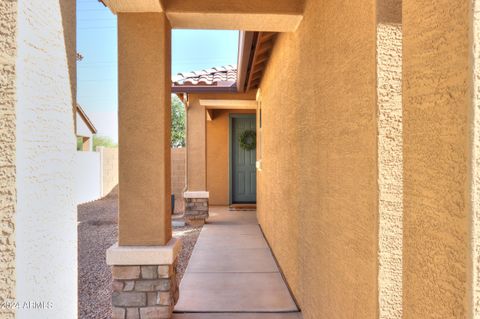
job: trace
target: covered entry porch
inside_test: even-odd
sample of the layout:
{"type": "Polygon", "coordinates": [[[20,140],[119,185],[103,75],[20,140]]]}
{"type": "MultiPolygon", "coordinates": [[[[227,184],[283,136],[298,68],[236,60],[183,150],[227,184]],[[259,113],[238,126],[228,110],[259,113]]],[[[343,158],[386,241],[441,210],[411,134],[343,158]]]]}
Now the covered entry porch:
{"type": "MultiPolygon", "coordinates": [[[[119,243],[109,251],[109,262],[119,274],[130,266],[167,266],[156,269],[168,270],[160,282],[171,289],[164,305],[139,306],[142,317],[169,317],[177,300],[175,281],[170,281],[179,244],[171,238],[169,196],[169,154],[170,42],[171,28],[198,28],[229,29],[279,33],[269,57],[249,65],[265,65],[265,75],[250,73],[251,88],[256,91],[257,139],[257,211],[258,220],[305,318],[386,318],[461,317],[474,312],[471,296],[478,300],[478,274],[471,271],[479,260],[472,234],[478,227],[476,219],[478,181],[476,159],[478,155],[470,137],[478,135],[477,110],[471,95],[477,85],[471,63],[473,45],[471,3],[456,1],[419,2],[410,0],[320,1],[315,0],[295,1],[139,1],[103,0],[118,15],[119,45],[120,200],[119,243]],[[145,146],[145,136],[153,136],[151,145],[145,146]]],[[[201,182],[190,199],[204,207],[209,203],[208,171],[205,167],[199,175],[188,173],[190,178],[201,182]]],[[[118,294],[118,304],[131,302],[137,295],[126,290],[118,294]]],[[[208,167],[207,154],[199,154],[200,165],[208,167]]],[[[146,285],[151,293],[157,286],[151,283],[146,285]]],[[[236,93],[249,94],[234,87],[236,93]]]]}
{"type": "Polygon", "coordinates": [[[220,80],[225,79],[230,72],[235,75],[231,81],[222,83],[234,86],[236,84],[237,68],[230,66],[194,72],[202,74],[186,78],[180,75],[180,79],[174,81],[173,89],[182,100],[185,106],[187,118],[186,139],[186,189],[184,196],[186,200],[185,215],[189,221],[201,222],[209,216],[201,209],[211,206],[249,207],[255,208],[257,198],[256,183],[258,135],[257,107],[256,94],[254,90],[244,93],[233,92],[225,94],[217,85],[220,80]],[[217,79],[208,83],[207,77],[217,79]]]}
{"type": "MultiPolygon", "coordinates": [[[[175,279],[176,259],[181,248],[180,241],[172,237],[170,209],[170,96],[172,92],[172,83],[170,79],[171,47],[171,29],[177,27],[253,30],[257,31],[255,43],[252,35],[241,48],[263,47],[263,53],[269,53],[273,45],[273,37],[259,37],[258,31],[293,31],[302,18],[301,6],[286,1],[280,5],[258,5],[253,0],[247,9],[243,1],[232,16],[232,12],[222,12],[217,3],[171,2],[167,4],[143,1],[134,3],[124,1],[106,0],[104,2],[118,17],[119,135],[119,231],[118,242],[107,251],[107,263],[112,266],[113,278],[124,285],[113,288],[113,318],[124,318],[137,313],[142,318],[170,318],[179,297],[178,284],[175,279]],[[133,281],[135,289],[126,281],[133,281]],[[192,10],[203,16],[192,15],[192,10]],[[209,19],[204,18],[212,13],[209,19]]],[[[240,125],[240,119],[249,119],[248,129],[256,132],[256,90],[260,83],[261,73],[252,71],[258,70],[259,64],[253,69],[253,57],[249,54],[243,63],[251,64],[242,67],[243,81],[234,80],[233,86],[223,90],[187,92],[173,89],[182,99],[187,109],[187,189],[184,195],[187,209],[185,215],[190,220],[203,222],[208,216],[210,201],[225,205],[236,203],[256,204],[256,154],[254,148],[247,153],[236,147],[237,138],[228,137],[228,132],[240,125]],[[223,139],[215,144],[227,145],[227,154],[223,157],[209,153],[209,139],[215,140],[220,136],[212,131],[219,128],[212,124],[208,130],[209,123],[224,123],[225,114],[229,123],[223,139]],[[248,156],[248,167],[243,173],[243,182],[234,183],[241,174],[236,172],[241,168],[233,162],[242,156],[227,156],[230,154],[242,154],[244,161],[248,156]],[[226,167],[227,171],[220,171],[216,165],[226,167]],[[217,189],[210,198],[210,188],[217,189]],[[223,198],[227,189],[227,203],[223,198]],[[238,191],[242,186],[245,192],[238,191]]],[[[283,299],[287,301],[287,310],[297,311],[283,280],[276,268],[275,282],[283,288],[283,299]]],[[[248,142],[256,144],[257,140],[255,136],[248,142]]],[[[233,311],[241,311],[241,306],[233,311]]],[[[257,224],[257,236],[260,230],[257,224]]],[[[260,285],[264,290],[267,285],[260,285]]],[[[189,300],[188,295],[182,300],[189,300]]]]}

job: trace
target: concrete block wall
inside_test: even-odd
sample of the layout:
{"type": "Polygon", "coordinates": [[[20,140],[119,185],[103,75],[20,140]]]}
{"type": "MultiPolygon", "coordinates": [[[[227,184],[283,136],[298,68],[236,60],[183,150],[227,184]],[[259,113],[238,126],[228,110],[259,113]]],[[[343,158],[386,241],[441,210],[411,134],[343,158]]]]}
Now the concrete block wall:
{"type": "MultiPolygon", "coordinates": [[[[172,194],[174,194],[176,199],[176,212],[183,211],[184,204],[183,201],[183,194],[185,186],[186,170],[186,164],[185,160],[186,152],[186,148],[171,148],[171,184],[172,194]]],[[[102,170],[102,181],[103,185],[102,190],[102,196],[106,196],[118,183],[118,148],[98,147],[97,150],[101,154],[102,170]]]]}
{"type": "Polygon", "coordinates": [[[100,152],[100,158],[102,170],[101,175],[102,184],[102,188],[101,195],[104,196],[108,195],[113,188],[118,184],[118,148],[97,147],[97,151],[100,152]]]}
{"type": "Polygon", "coordinates": [[[184,206],[183,193],[185,189],[186,169],[186,148],[171,148],[171,190],[175,197],[175,212],[183,212],[184,206]]]}

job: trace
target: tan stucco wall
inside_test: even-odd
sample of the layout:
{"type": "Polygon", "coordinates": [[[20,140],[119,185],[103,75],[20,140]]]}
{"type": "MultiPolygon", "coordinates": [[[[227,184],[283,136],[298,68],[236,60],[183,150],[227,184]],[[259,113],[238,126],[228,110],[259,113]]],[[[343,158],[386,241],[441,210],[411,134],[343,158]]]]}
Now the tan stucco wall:
{"type": "Polygon", "coordinates": [[[378,318],[377,256],[378,234],[376,62],[376,1],[370,0],[344,2],[308,0],[306,4],[304,19],[295,33],[280,34],[261,85],[261,104],[263,116],[262,139],[262,170],[259,174],[258,186],[260,194],[258,210],[259,220],[290,286],[302,309],[304,318],[378,318]]]}
{"type": "Polygon", "coordinates": [[[119,245],[165,245],[171,238],[171,160],[170,155],[171,103],[171,29],[168,21],[163,13],[122,13],[118,15],[119,91],[119,193],[119,245]]]}
{"type": "Polygon", "coordinates": [[[189,97],[189,105],[186,112],[187,122],[186,133],[187,153],[187,191],[206,191],[206,116],[205,107],[199,104],[199,95],[190,94],[189,97]]]}
{"type": "Polygon", "coordinates": [[[471,145],[472,149],[471,165],[472,169],[471,188],[472,218],[472,241],[471,245],[472,261],[472,310],[473,318],[480,319],[480,1],[476,0],[472,0],[473,36],[473,66],[472,64],[473,78],[472,88],[473,98],[472,104],[473,113],[472,111],[473,118],[471,123],[473,124],[471,145]]]}
{"type": "Polygon", "coordinates": [[[404,85],[403,89],[404,109],[404,248],[404,273],[404,318],[465,318],[469,317],[470,254],[469,250],[470,230],[469,173],[471,104],[470,35],[471,12],[470,1],[427,1],[403,0],[404,54],[404,85]]]}
{"type": "Polygon", "coordinates": [[[207,121],[207,188],[209,192],[209,205],[229,205],[229,191],[230,187],[229,180],[229,114],[251,113],[255,114],[255,110],[213,110],[213,121],[207,121]]]}
{"type": "MultiPolygon", "coordinates": [[[[17,0],[0,1],[0,34],[3,34],[0,38],[0,228],[1,232],[0,247],[0,303],[15,299],[15,241],[14,237],[15,225],[14,219],[16,198],[15,157],[16,122],[15,109],[15,68],[16,46],[17,6],[17,0]]],[[[0,306],[0,318],[14,318],[14,310],[0,306]]]]}
{"type": "Polygon", "coordinates": [[[379,249],[378,253],[379,259],[378,281],[379,287],[379,319],[402,319],[402,273],[403,213],[403,150],[402,93],[402,27],[401,22],[402,0],[379,0],[377,8],[377,87],[378,119],[378,159],[379,217],[379,249]]]}

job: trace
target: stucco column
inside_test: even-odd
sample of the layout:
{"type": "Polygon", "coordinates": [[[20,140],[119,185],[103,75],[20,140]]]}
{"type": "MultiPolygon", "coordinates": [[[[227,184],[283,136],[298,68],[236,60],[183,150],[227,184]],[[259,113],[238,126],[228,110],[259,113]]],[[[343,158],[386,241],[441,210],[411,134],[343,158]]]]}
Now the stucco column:
{"type": "Polygon", "coordinates": [[[470,247],[471,227],[470,173],[472,109],[471,38],[471,9],[469,1],[454,0],[450,1],[427,1],[403,0],[403,27],[404,33],[403,54],[404,148],[404,207],[403,280],[404,284],[403,301],[403,318],[472,318],[472,306],[471,285],[472,252],[470,247]]]}
{"type": "Polygon", "coordinates": [[[208,215],[209,203],[208,205],[209,194],[207,188],[207,158],[206,129],[206,111],[204,106],[200,104],[198,96],[189,95],[189,104],[187,110],[187,189],[184,194],[185,202],[185,219],[191,224],[203,224],[208,215]]]}
{"type": "Polygon", "coordinates": [[[171,28],[164,13],[119,13],[118,18],[119,82],[119,189],[120,193],[119,206],[119,245],[165,245],[171,239],[170,164],[170,147],[171,107],[170,103],[171,85],[170,75],[171,71],[171,28]]]}
{"type": "Polygon", "coordinates": [[[178,292],[175,271],[176,258],[180,249],[180,242],[172,238],[170,192],[171,194],[170,149],[171,106],[171,27],[164,13],[118,13],[119,101],[119,242],[107,251],[107,263],[112,266],[113,281],[112,294],[113,318],[170,318],[175,304],[178,298],[178,292]]]}
{"type": "Polygon", "coordinates": [[[196,96],[190,94],[189,101],[189,105],[187,109],[187,172],[188,176],[187,183],[187,191],[206,191],[206,111],[204,106],[200,105],[199,100],[196,96]]]}

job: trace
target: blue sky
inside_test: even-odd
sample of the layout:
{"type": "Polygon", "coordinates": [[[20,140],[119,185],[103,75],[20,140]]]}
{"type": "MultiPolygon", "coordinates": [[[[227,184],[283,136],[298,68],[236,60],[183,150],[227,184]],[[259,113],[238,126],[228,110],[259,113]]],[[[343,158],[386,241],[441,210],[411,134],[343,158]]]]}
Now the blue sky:
{"type": "MultiPolygon", "coordinates": [[[[117,142],[117,107],[118,103],[117,92],[117,36],[116,17],[109,10],[96,0],[77,0],[77,51],[83,55],[84,59],[77,63],[78,94],[77,99],[92,120],[98,131],[98,135],[110,136],[117,142]]],[[[172,76],[179,72],[197,70],[217,66],[237,63],[238,31],[181,30],[173,30],[172,41],[172,76]]]]}

